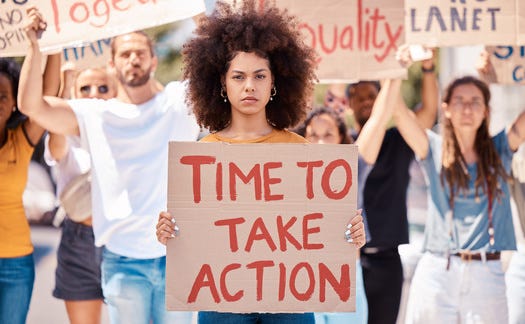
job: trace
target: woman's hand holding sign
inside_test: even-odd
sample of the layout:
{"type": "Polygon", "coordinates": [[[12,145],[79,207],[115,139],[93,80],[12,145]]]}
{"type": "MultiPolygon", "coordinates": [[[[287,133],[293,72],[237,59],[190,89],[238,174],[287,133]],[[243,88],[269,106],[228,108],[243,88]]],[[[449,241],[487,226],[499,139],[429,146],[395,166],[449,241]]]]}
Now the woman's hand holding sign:
{"type": "Polygon", "coordinates": [[[175,220],[169,212],[160,212],[158,222],[156,226],[156,233],[158,241],[164,245],[166,245],[169,238],[173,238],[178,234],[179,230],[175,220]]]}
{"type": "MultiPolygon", "coordinates": [[[[361,248],[366,242],[366,237],[364,227],[363,218],[361,214],[362,210],[360,209],[355,211],[355,216],[348,222],[344,236],[347,242],[355,244],[357,248],[361,248]]],[[[173,218],[169,212],[164,212],[164,211],[159,214],[158,222],[156,226],[156,233],[158,241],[164,245],[167,244],[168,239],[175,237],[179,233],[179,229],[174,218],[173,218]]]]}
{"type": "Polygon", "coordinates": [[[355,244],[357,248],[361,248],[366,242],[366,236],[364,228],[363,218],[361,214],[362,214],[362,209],[357,209],[355,215],[350,221],[347,226],[347,230],[345,232],[345,238],[347,242],[355,244]]]}

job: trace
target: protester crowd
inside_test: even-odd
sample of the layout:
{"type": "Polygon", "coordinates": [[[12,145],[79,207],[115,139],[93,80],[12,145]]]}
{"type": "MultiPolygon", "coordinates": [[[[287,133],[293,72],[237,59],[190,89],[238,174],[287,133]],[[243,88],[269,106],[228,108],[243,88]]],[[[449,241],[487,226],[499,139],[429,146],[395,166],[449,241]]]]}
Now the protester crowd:
{"type": "Polygon", "coordinates": [[[183,49],[183,80],[161,85],[153,76],[159,62],[151,38],[141,30],[117,36],[111,42],[112,57],[106,68],[80,69],[60,67],[60,55],[50,55],[42,74],[43,58],[37,38],[45,31],[47,18],[35,7],[28,9],[25,36],[29,47],[21,68],[13,59],[0,58],[0,176],[3,184],[0,190],[0,324],[25,323],[30,304],[35,273],[27,210],[22,202],[32,154],[39,141],[46,148],[42,156],[53,171],[57,199],[66,216],[61,223],[62,233],[57,255],[54,297],[64,300],[70,323],[100,323],[102,308],[107,308],[111,323],[192,323],[193,313],[165,310],[166,243],[182,230],[166,210],[167,200],[168,141],[193,141],[237,143],[279,143],[356,144],[358,148],[358,211],[348,211],[348,225],[340,230],[347,242],[358,248],[355,313],[229,313],[204,310],[198,312],[198,323],[398,323],[405,274],[398,246],[409,243],[407,199],[411,164],[416,163],[424,171],[428,192],[423,253],[412,280],[404,323],[525,323],[525,207],[525,164],[521,154],[516,154],[525,139],[525,111],[494,135],[489,132],[491,94],[490,89],[491,62],[486,54],[481,54],[477,76],[462,76],[451,81],[440,99],[437,50],[433,49],[433,57],[414,63],[407,46],[399,47],[397,57],[401,65],[421,67],[421,102],[414,110],[407,107],[401,92],[401,80],[369,80],[328,86],[324,102],[319,107],[311,102],[316,79],[314,50],[303,44],[295,20],[288,13],[270,6],[261,12],[256,1],[245,0],[238,10],[220,1],[211,15],[200,19],[194,36],[183,49]],[[516,250],[506,270],[503,266],[502,252],[516,250]]]}

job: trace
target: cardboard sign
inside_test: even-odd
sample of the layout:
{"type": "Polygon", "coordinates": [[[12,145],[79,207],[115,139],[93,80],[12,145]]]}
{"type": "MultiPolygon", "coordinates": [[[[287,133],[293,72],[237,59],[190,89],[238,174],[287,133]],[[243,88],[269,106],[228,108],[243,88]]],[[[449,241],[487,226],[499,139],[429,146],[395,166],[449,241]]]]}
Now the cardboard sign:
{"type": "Polygon", "coordinates": [[[181,233],[167,243],[166,302],[168,310],[210,310],[230,312],[355,312],[355,276],[356,248],[343,239],[347,223],[355,213],[357,194],[357,147],[352,145],[278,144],[244,144],[171,142],[169,148],[168,210],[177,221],[181,233]]]}
{"type": "Polygon", "coordinates": [[[487,45],[517,44],[518,40],[516,32],[518,29],[517,24],[518,18],[517,7],[519,0],[434,0],[430,1],[412,0],[405,0],[405,12],[406,42],[410,44],[420,44],[432,46],[487,45]]]}
{"type": "Polygon", "coordinates": [[[62,63],[73,63],[76,70],[80,71],[87,68],[91,68],[106,67],[108,62],[111,60],[111,38],[107,38],[90,43],[81,47],[68,48],[62,49],[62,63]]]}
{"type": "Polygon", "coordinates": [[[517,1],[518,24],[518,44],[522,44],[525,45],[525,3],[522,1],[517,1]]]}
{"type": "Polygon", "coordinates": [[[402,68],[395,58],[397,47],[404,43],[404,23],[403,0],[275,0],[277,6],[289,9],[290,13],[298,17],[301,22],[300,28],[305,37],[305,42],[316,50],[319,55],[319,66],[317,74],[322,83],[343,83],[361,80],[375,80],[387,78],[406,78],[406,69],[402,68]]]}
{"type": "Polygon", "coordinates": [[[525,84],[525,46],[490,46],[485,48],[490,55],[490,59],[494,68],[497,80],[497,83],[513,85],[521,84],[521,85],[525,84]]]}
{"type": "Polygon", "coordinates": [[[26,9],[31,6],[37,6],[48,23],[47,29],[40,41],[40,47],[43,52],[55,52],[67,47],[77,47],[95,41],[138,30],[156,26],[191,17],[205,11],[203,0],[62,0],[5,0],[0,2],[0,56],[22,56],[26,54],[27,42],[23,29],[26,15],[26,9]]]}

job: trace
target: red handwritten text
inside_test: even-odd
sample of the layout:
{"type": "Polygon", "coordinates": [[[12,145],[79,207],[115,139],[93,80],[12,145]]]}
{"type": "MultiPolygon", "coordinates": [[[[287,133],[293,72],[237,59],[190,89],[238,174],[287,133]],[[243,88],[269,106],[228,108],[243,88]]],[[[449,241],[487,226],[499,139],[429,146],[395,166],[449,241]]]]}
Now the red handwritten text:
{"type": "Polygon", "coordinates": [[[79,24],[89,23],[92,27],[102,28],[109,22],[112,12],[124,12],[128,10],[136,4],[142,5],[150,2],[155,4],[157,0],[86,0],[74,2],[69,6],[58,6],[58,0],[50,0],[53,11],[53,16],[56,32],[59,33],[61,29],[62,14],[67,15],[72,22],[79,24]]]}
{"type": "Polygon", "coordinates": [[[310,46],[318,50],[323,54],[328,55],[337,50],[358,50],[367,52],[372,51],[380,52],[373,55],[377,62],[381,62],[391,53],[395,52],[397,48],[397,44],[402,34],[403,26],[400,25],[393,29],[386,16],[380,13],[380,8],[363,8],[363,0],[357,0],[357,26],[349,25],[340,26],[334,25],[331,31],[323,23],[316,26],[311,26],[306,23],[301,24],[299,27],[310,41],[310,46]]]}
{"type": "MultiPolygon", "coordinates": [[[[349,300],[351,287],[350,276],[350,268],[348,264],[342,264],[339,270],[340,274],[338,279],[332,270],[322,262],[317,264],[317,272],[314,271],[314,267],[309,262],[301,262],[292,267],[289,273],[287,267],[284,263],[279,263],[277,269],[274,261],[270,260],[261,260],[246,264],[244,268],[254,270],[254,277],[256,284],[256,294],[255,299],[260,302],[263,298],[264,277],[265,271],[278,271],[278,285],[279,289],[278,296],[279,301],[284,300],[287,290],[296,300],[303,301],[307,301],[312,299],[317,283],[319,292],[318,299],[322,302],[326,301],[327,289],[327,283],[330,285],[341,301],[345,302],[349,300]],[[298,286],[303,287],[305,282],[307,283],[305,291],[299,291],[298,286]]],[[[193,283],[192,287],[187,299],[187,303],[194,303],[197,299],[198,295],[202,289],[208,289],[215,303],[221,303],[220,291],[223,299],[227,302],[234,302],[239,300],[244,297],[244,290],[239,290],[232,293],[228,288],[227,281],[227,277],[235,271],[241,269],[242,265],[238,263],[233,263],[224,267],[220,273],[220,279],[218,285],[210,264],[203,264],[193,283]]]]}

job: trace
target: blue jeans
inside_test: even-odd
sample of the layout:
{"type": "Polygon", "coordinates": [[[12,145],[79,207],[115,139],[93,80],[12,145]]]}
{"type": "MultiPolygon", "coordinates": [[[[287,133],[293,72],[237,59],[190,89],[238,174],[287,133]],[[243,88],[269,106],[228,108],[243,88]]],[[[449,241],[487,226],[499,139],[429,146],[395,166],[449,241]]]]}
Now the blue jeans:
{"type": "Polygon", "coordinates": [[[9,258],[0,258],[0,324],[25,324],[29,308],[33,287],[35,275],[35,271],[33,254],[21,257],[9,258]]]}
{"type": "Polygon", "coordinates": [[[165,269],[166,257],[151,259],[138,259],[126,257],[115,254],[104,248],[102,263],[102,287],[111,323],[137,324],[152,323],[156,324],[167,323],[191,323],[192,317],[192,312],[166,312],[165,295],[165,269]]]}
{"type": "Polygon", "coordinates": [[[283,324],[314,324],[315,322],[313,313],[232,313],[208,311],[203,311],[198,313],[198,324],[214,324],[218,323],[223,324],[272,324],[276,323],[283,324]]]}

